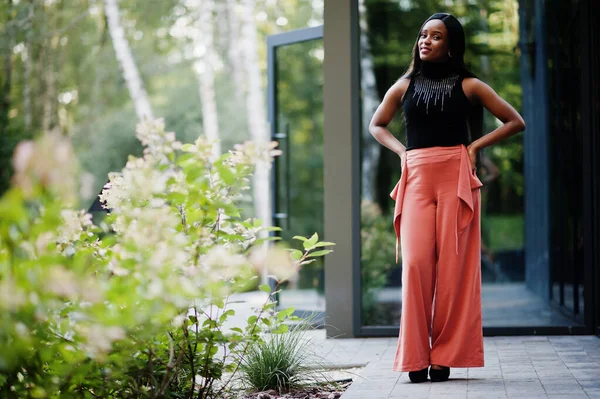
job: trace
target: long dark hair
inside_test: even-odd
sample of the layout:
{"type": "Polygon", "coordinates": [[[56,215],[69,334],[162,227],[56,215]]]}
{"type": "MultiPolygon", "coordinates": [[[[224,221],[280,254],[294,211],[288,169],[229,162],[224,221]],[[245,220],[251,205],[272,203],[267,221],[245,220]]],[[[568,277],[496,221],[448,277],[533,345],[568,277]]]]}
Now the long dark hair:
{"type": "MultiPolygon", "coordinates": [[[[413,78],[420,70],[422,65],[422,61],[419,54],[418,42],[424,25],[431,20],[436,19],[440,19],[445,25],[448,31],[449,49],[451,56],[448,61],[451,68],[455,70],[463,77],[477,77],[465,65],[464,58],[466,43],[464,30],[461,23],[453,16],[447,13],[435,13],[426,20],[421,27],[413,48],[411,64],[404,75],[407,78],[413,78]]],[[[471,142],[482,136],[483,132],[483,106],[478,103],[472,105],[470,110],[468,123],[470,139],[471,142]]]]}

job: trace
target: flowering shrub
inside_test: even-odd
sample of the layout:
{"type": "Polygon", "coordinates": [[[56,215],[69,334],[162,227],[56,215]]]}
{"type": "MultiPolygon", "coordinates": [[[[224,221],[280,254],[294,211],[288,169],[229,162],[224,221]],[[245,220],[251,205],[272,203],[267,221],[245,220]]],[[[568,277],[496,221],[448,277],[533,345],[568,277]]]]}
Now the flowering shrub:
{"type": "MultiPolygon", "coordinates": [[[[227,307],[228,296],[243,289],[265,267],[280,282],[316,257],[326,254],[330,250],[312,250],[334,244],[303,237],[305,252],[273,246],[266,250],[265,243],[277,237],[258,238],[258,233],[278,228],[263,228],[258,220],[242,220],[236,203],[247,188],[255,162],[270,162],[278,153],[273,142],[263,147],[249,141],[217,159],[211,159],[211,143],[202,138],[184,145],[176,141],[174,134],[165,132],[162,120],[139,123],[136,134],[145,148],[142,158],[131,157],[121,173],[112,173],[101,197],[111,213],[96,227],[88,214],[74,209],[78,184],[73,152],[67,139],[46,134],[40,141],[19,143],[13,158],[15,172],[12,187],[0,201],[0,397],[68,398],[73,397],[155,397],[200,398],[225,397],[238,365],[252,342],[260,341],[263,332],[285,333],[293,309],[278,311],[270,299],[251,316],[244,328],[224,329],[224,324],[235,312],[227,307]]],[[[271,293],[270,286],[262,285],[261,290],[271,293]]]]}

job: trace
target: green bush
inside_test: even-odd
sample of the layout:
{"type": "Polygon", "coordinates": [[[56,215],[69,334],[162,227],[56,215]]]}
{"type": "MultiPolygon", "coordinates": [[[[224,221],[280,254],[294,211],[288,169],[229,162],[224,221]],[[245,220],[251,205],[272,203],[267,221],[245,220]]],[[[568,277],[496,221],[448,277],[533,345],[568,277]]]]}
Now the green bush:
{"type": "Polygon", "coordinates": [[[312,315],[293,325],[292,329],[287,334],[272,335],[264,340],[251,344],[246,357],[240,360],[240,370],[239,383],[248,390],[255,392],[266,391],[274,391],[279,394],[283,394],[309,386],[335,385],[322,370],[326,368],[322,358],[310,348],[310,339],[306,333],[311,330],[316,315],[312,315]]]}
{"type": "Polygon", "coordinates": [[[263,341],[252,344],[241,364],[241,378],[245,386],[258,391],[263,391],[273,389],[280,393],[288,391],[293,388],[299,388],[305,381],[310,371],[305,361],[308,354],[307,345],[309,341],[305,340],[300,332],[295,331],[285,334],[274,335],[263,341]]]}
{"type": "Polygon", "coordinates": [[[489,249],[493,251],[504,250],[521,250],[524,246],[524,214],[487,214],[482,220],[482,229],[487,231],[489,249]]]}
{"type": "Polygon", "coordinates": [[[376,203],[364,199],[361,204],[361,258],[362,302],[363,322],[368,325],[373,324],[376,313],[377,302],[375,297],[378,290],[386,286],[388,282],[388,275],[395,267],[399,267],[395,262],[395,249],[396,241],[391,216],[384,216],[376,203]]]}
{"type": "MultiPolygon", "coordinates": [[[[0,200],[0,398],[72,398],[223,398],[251,343],[262,341],[264,333],[285,333],[290,311],[277,312],[271,297],[250,316],[244,328],[224,329],[226,320],[235,313],[227,307],[229,296],[247,286],[265,266],[280,282],[328,250],[314,250],[332,244],[319,242],[317,236],[302,239],[304,250],[287,252],[279,245],[265,250],[265,242],[277,239],[267,236],[259,220],[242,220],[236,202],[246,188],[255,161],[270,161],[276,153],[273,145],[263,146],[248,142],[215,160],[210,159],[211,144],[201,137],[192,144],[181,145],[159,119],[138,124],[137,135],[144,148],[142,158],[131,157],[121,173],[112,173],[102,197],[112,212],[96,227],[85,212],[76,210],[78,179],[70,141],[60,136],[44,135],[39,141],[19,143],[14,155],[15,183],[0,200]]],[[[263,291],[270,292],[270,286],[260,286],[263,291]]]]}

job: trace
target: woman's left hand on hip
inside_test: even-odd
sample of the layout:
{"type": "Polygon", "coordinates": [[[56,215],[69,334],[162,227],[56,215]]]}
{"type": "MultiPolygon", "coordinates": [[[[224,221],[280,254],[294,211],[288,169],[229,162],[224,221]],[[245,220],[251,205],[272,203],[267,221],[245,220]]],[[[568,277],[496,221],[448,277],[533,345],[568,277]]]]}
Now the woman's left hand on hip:
{"type": "Polygon", "coordinates": [[[467,146],[467,150],[469,155],[472,170],[475,170],[476,168],[476,161],[477,153],[478,149],[473,144],[469,144],[471,145],[467,146]]]}

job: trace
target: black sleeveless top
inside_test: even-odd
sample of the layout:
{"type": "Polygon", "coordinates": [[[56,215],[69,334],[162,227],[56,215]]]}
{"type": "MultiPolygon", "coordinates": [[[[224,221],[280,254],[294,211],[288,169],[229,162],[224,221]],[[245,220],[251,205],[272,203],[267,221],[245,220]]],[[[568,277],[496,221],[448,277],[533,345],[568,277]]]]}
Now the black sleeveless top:
{"type": "Polygon", "coordinates": [[[462,88],[463,76],[446,63],[423,62],[421,69],[412,78],[403,99],[404,116],[407,134],[407,150],[438,146],[452,146],[461,144],[469,145],[469,137],[468,120],[471,106],[462,88]]]}

